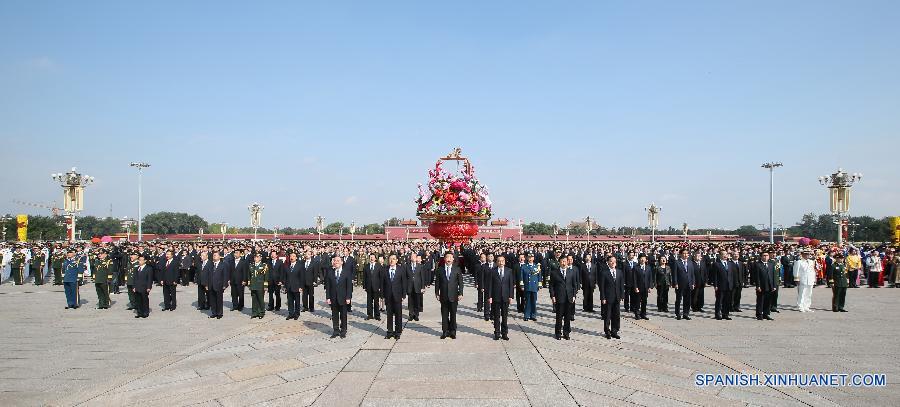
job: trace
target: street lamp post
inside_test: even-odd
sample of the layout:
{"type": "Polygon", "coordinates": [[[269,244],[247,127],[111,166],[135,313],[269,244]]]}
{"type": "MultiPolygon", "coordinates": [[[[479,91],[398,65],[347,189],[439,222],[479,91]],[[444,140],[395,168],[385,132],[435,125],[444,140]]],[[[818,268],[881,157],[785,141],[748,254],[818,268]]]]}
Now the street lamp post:
{"type": "Polygon", "coordinates": [[[69,219],[69,224],[68,237],[70,242],[74,242],[76,234],[75,229],[76,224],[75,222],[76,214],[83,210],[83,198],[84,188],[94,182],[94,178],[90,176],[81,174],[77,172],[74,166],[70,171],[64,174],[61,173],[51,174],[51,178],[59,182],[64,191],[64,209],[69,219]]]}
{"type": "Polygon", "coordinates": [[[648,224],[651,230],[651,243],[655,243],[655,232],[658,227],[659,223],[659,214],[662,208],[655,205],[655,203],[651,202],[650,206],[644,209],[648,214],[648,224]]]}
{"type": "Polygon", "coordinates": [[[355,238],[356,225],[355,221],[351,221],[351,223],[349,229],[351,236],[351,242],[354,242],[355,238]]]}
{"type": "Polygon", "coordinates": [[[323,232],[324,226],[324,222],[325,218],[320,215],[319,215],[315,217],[316,223],[316,229],[318,236],[318,241],[321,241],[321,237],[323,232]]]}
{"type": "Polygon", "coordinates": [[[133,162],[129,165],[138,169],[139,176],[138,179],[138,215],[137,219],[138,229],[138,241],[142,241],[142,173],[144,168],[150,167],[150,164],[142,162],[133,162]]]}
{"type": "Polygon", "coordinates": [[[121,222],[120,222],[122,226],[126,231],[126,241],[130,242],[130,227],[134,225],[136,221],[126,216],[122,218],[121,222]]]}
{"type": "Polygon", "coordinates": [[[226,235],[228,223],[226,222],[221,222],[221,226],[222,238],[223,242],[226,239],[226,235]]]}
{"type": "Polygon", "coordinates": [[[258,229],[261,223],[261,214],[264,206],[256,202],[255,202],[248,206],[248,210],[250,211],[250,220],[251,226],[254,230],[254,240],[258,240],[258,229]]]}
{"type": "Polygon", "coordinates": [[[781,167],[784,165],[779,162],[770,162],[764,163],[761,167],[770,170],[770,215],[769,230],[770,244],[774,244],[774,172],[775,168],[781,167]]]}
{"type": "Polygon", "coordinates": [[[685,242],[688,242],[688,224],[683,222],[682,229],[684,236],[685,242]]]}
{"type": "Polygon", "coordinates": [[[588,215],[585,219],[585,224],[588,240],[589,243],[591,240],[591,233],[594,227],[594,219],[589,216],[588,215]]]}
{"type": "Polygon", "coordinates": [[[820,184],[829,188],[830,204],[830,210],[833,215],[838,226],[838,238],[837,242],[839,246],[843,246],[843,226],[844,216],[850,211],[850,193],[852,185],[861,179],[862,175],[858,173],[848,174],[839,167],[838,171],[828,176],[823,176],[819,178],[820,184]]]}

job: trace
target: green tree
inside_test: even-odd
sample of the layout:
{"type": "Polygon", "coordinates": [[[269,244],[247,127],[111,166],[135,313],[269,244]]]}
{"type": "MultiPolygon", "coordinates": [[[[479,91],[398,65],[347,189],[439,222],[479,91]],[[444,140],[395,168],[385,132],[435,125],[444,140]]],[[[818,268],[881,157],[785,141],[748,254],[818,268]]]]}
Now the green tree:
{"type": "Polygon", "coordinates": [[[143,230],[145,233],[162,234],[180,234],[197,233],[202,227],[205,231],[209,230],[209,225],[204,219],[197,215],[190,215],[185,213],[167,212],[158,212],[144,217],[143,222],[143,230]]]}
{"type": "Polygon", "coordinates": [[[383,234],[384,232],[384,228],[381,224],[373,223],[372,224],[368,224],[363,226],[363,228],[361,228],[361,232],[360,234],[364,233],[371,234],[383,234]]]}
{"type": "Polygon", "coordinates": [[[733,231],[733,234],[741,236],[758,236],[760,233],[759,229],[752,225],[743,225],[733,231]]]}
{"type": "Polygon", "coordinates": [[[323,234],[336,234],[340,233],[341,229],[344,228],[344,224],[341,222],[335,222],[328,224],[324,229],[323,234]]]}

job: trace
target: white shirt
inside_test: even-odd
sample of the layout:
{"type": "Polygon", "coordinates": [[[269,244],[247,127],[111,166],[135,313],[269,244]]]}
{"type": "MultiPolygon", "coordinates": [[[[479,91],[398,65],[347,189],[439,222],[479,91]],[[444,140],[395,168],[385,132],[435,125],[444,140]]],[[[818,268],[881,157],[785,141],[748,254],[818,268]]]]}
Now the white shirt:
{"type": "Polygon", "coordinates": [[[802,259],[795,262],[793,266],[793,273],[796,281],[802,285],[814,285],[816,280],[815,260],[807,259],[802,259]]]}

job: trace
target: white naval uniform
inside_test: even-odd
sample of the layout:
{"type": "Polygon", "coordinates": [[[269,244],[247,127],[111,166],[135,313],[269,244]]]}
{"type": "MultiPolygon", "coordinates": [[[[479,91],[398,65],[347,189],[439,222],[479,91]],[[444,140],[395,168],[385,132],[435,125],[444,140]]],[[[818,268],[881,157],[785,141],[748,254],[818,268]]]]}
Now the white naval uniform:
{"type": "Polygon", "coordinates": [[[810,308],[811,303],[812,289],[816,279],[815,261],[811,259],[802,259],[794,262],[793,273],[798,290],[798,307],[800,312],[813,312],[810,308]]]}

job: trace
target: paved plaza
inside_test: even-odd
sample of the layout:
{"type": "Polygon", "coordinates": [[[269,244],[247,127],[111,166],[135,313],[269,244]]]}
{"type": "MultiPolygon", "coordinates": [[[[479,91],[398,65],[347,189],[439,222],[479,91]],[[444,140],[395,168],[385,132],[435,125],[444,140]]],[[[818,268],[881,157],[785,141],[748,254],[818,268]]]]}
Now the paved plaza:
{"type": "MultiPolygon", "coordinates": [[[[123,405],[174,406],[191,405],[216,406],[518,406],[687,406],[898,405],[900,398],[895,389],[900,368],[898,353],[900,289],[849,289],[847,314],[831,313],[829,289],[815,288],[812,314],[795,312],[795,291],[782,288],[780,301],[783,305],[774,322],[754,320],[750,288],[744,294],[745,310],[729,322],[712,320],[712,305],[689,321],[676,321],[673,314],[660,315],[651,303],[648,321],[636,321],[623,313],[622,340],[605,340],[599,313],[577,312],[571,341],[553,339],[553,320],[546,290],[541,291],[538,322],[524,322],[516,315],[510,319],[510,341],[492,341],[493,325],[479,318],[471,285],[459,309],[459,332],[457,340],[441,340],[439,307],[433,296],[427,295],[420,322],[407,322],[401,340],[384,340],[384,322],[364,321],[365,294],[357,288],[347,339],[329,339],[331,324],[319,287],[317,313],[302,313],[299,321],[285,321],[283,313],[267,313],[263,320],[250,320],[249,298],[245,312],[226,312],[222,320],[213,320],[195,309],[196,287],[179,287],[177,311],[161,312],[161,289],[153,289],[149,319],[134,319],[126,307],[127,295],[113,295],[112,310],[97,310],[93,285],[82,286],[84,307],[67,311],[61,286],[0,286],[0,406],[60,405],[115,406],[123,405]],[[886,373],[888,385],[882,388],[695,387],[694,374],[738,372],[799,373],[886,373]]],[[[707,301],[714,297],[708,288],[707,301]]]]}

